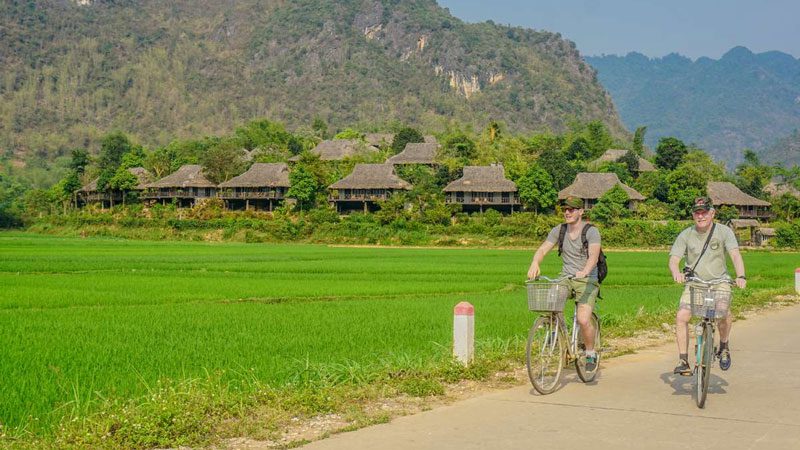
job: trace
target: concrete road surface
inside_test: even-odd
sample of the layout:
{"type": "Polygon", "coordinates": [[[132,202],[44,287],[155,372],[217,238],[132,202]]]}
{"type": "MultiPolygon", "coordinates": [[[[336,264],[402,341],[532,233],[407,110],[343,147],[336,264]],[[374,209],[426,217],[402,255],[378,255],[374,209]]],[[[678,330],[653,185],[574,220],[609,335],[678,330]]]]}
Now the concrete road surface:
{"type": "Polygon", "coordinates": [[[306,445],[305,449],[579,449],[722,449],[800,449],[800,306],[794,306],[735,323],[731,339],[733,366],[723,373],[715,363],[705,409],[698,409],[692,396],[693,378],[672,375],[677,358],[674,344],[604,361],[597,381],[589,385],[581,383],[573,370],[567,371],[564,382],[556,392],[546,396],[538,395],[529,385],[474,398],[419,414],[396,419],[389,423],[337,435],[306,445]]]}

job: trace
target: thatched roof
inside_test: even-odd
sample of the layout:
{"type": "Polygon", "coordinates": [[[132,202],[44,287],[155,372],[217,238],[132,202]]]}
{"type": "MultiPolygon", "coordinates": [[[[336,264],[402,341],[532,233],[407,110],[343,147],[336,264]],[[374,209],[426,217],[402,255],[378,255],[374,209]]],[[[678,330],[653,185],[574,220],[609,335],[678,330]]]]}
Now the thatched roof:
{"type": "Polygon", "coordinates": [[[369,133],[364,135],[364,139],[368,144],[377,147],[383,145],[391,145],[394,139],[395,134],[387,133],[369,133]]]}
{"type": "Polygon", "coordinates": [[[438,144],[432,143],[408,143],[403,151],[398,154],[393,156],[386,161],[387,164],[433,164],[435,159],[438,146],[438,144]]]}
{"type": "Polygon", "coordinates": [[[208,180],[203,174],[201,165],[185,165],[180,167],[177,171],[155,182],[146,185],[147,188],[199,188],[216,187],[216,185],[208,180]]]}
{"type": "MultiPolygon", "coordinates": [[[[326,140],[319,143],[311,152],[320,156],[320,159],[324,161],[342,160],[347,157],[351,157],[363,150],[370,152],[378,151],[375,147],[365,144],[359,140],[326,140]]],[[[295,161],[299,160],[299,155],[289,158],[289,161],[295,161]]]]}
{"type": "Polygon", "coordinates": [[[636,200],[641,201],[645,199],[643,195],[621,182],[615,173],[588,173],[584,172],[578,174],[573,184],[561,190],[558,195],[559,200],[570,196],[574,196],[583,199],[598,199],[611,189],[616,185],[620,185],[627,194],[630,200],[636,200]]]}
{"type": "MultiPolygon", "coordinates": [[[[152,175],[147,170],[142,167],[133,167],[133,168],[126,169],[132,174],[137,177],[138,183],[135,189],[140,190],[145,189],[146,185],[152,181],[152,175]]],[[[99,177],[93,180],[89,183],[81,188],[78,192],[96,192],[98,188],[99,177]]]]}
{"type": "Polygon", "coordinates": [[[393,165],[389,164],[357,164],[351,174],[328,187],[331,189],[400,189],[409,190],[412,186],[407,182],[399,177],[395,174],[393,165]]]}
{"type": "Polygon", "coordinates": [[[502,165],[493,165],[491,166],[468,166],[463,168],[463,176],[447,185],[444,189],[445,192],[517,192],[517,187],[515,183],[505,178],[504,170],[502,165]]]}
{"type": "Polygon", "coordinates": [[[711,199],[714,205],[752,206],[771,206],[769,202],[753,197],[743,192],[733,184],[729,182],[708,182],[707,189],[708,195],[711,199]]]}
{"type": "Polygon", "coordinates": [[[800,198],[800,191],[790,184],[786,183],[781,183],[772,181],[763,188],[763,191],[768,194],[775,197],[779,197],[785,194],[789,194],[795,197],[800,198]]]}
{"type": "Polygon", "coordinates": [[[772,237],[776,236],[776,230],[777,229],[773,228],[762,227],[757,230],[763,236],[772,237]]]}
{"type": "MultiPolygon", "coordinates": [[[[615,162],[625,155],[629,151],[624,149],[609,149],[597,159],[589,163],[589,167],[596,168],[605,162],[615,162]]],[[[655,171],[656,169],[652,163],[641,157],[638,157],[638,172],[655,171]]]]}
{"type": "Polygon", "coordinates": [[[252,187],[290,187],[288,164],[284,163],[254,163],[249,170],[240,175],[220,184],[219,188],[252,187]]]}
{"type": "Polygon", "coordinates": [[[754,219],[732,219],[729,221],[731,227],[735,229],[742,228],[759,227],[761,223],[754,219]]]}

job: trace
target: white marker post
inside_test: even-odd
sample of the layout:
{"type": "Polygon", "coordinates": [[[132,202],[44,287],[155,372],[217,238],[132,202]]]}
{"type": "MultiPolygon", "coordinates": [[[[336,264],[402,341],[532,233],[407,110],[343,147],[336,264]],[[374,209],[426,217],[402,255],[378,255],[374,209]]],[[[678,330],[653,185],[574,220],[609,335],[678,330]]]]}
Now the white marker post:
{"type": "Polygon", "coordinates": [[[453,335],[454,339],[453,354],[462,364],[467,365],[473,360],[474,354],[474,306],[467,302],[461,302],[454,307],[454,328],[453,335]]]}
{"type": "Polygon", "coordinates": [[[797,268],[795,272],[795,289],[798,294],[800,294],[800,268],[797,268]]]}

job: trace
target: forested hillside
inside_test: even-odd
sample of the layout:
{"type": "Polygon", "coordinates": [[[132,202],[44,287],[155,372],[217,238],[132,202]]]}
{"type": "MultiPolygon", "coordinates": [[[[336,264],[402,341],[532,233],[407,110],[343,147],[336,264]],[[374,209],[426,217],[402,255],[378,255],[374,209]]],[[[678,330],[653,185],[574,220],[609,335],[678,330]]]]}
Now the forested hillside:
{"type": "Polygon", "coordinates": [[[452,120],[481,128],[494,119],[516,132],[564,130],[571,121],[603,120],[617,136],[625,133],[609,97],[596,80],[595,71],[582,61],[574,44],[552,33],[489,24],[464,24],[431,0],[351,0],[334,2],[318,0],[243,0],[239,1],[191,0],[54,0],[30,1],[8,0],[0,4],[0,149],[18,165],[36,160],[51,160],[77,146],[96,151],[102,135],[114,130],[124,131],[145,146],[162,146],[174,139],[229,133],[235,125],[260,116],[283,122],[292,130],[324,126],[332,133],[347,125],[365,131],[395,129],[402,123],[433,132],[452,120]]]}
{"type": "MultiPolygon", "coordinates": [[[[694,61],[676,54],[654,59],[633,52],[624,57],[614,56],[590,57],[585,59],[598,70],[598,78],[612,95],[624,122],[630,128],[646,125],[648,144],[652,145],[664,136],[674,136],[708,150],[716,159],[734,162],[742,161],[743,149],[748,148],[761,152],[800,127],[800,61],[787,54],[779,52],[754,53],[743,47],[735,47],[718,60],[703,58],[694,61]]],[[[764,154],[764,159],[773,162],[787,162],[785,153],[764,154]]]]}

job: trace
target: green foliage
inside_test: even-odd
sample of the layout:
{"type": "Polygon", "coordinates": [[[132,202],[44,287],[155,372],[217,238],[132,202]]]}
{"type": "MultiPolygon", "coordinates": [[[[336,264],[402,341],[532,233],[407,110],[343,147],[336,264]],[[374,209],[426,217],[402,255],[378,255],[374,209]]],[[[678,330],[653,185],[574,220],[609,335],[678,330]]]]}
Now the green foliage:
{"type": "Polygon", "coordinates": [[[628,184],[628,182],[632,180],[632,178],[638,174],[639,162],[638,155],[632,150],[630,150],[617,160],[617,162],[623,164],[627,172],[627,175],[625,183],[628,184]]]}
{"type": "Polygon", "coordinates": [[[558,193],[554,187],[553,179],[543,168],[536,164],[531,164],[526,174],[517,181],[517,185],[520,199],[523,204],[526,208],[532,209],[537,213],[541,210],[549,209],[555,205],[558,193]]]}
{"type": "Polygon", "coordinates": [[[547,149],[542,152],[537,161],[539,165],[551,176],[556,190],[560,190],[569,185],[573,182],[577,174],[577,170],[571,165],[560,151],[556,149],[547,149]]]}
{"type": "Polygon", "coordinates": [[[737,186],[746,193],[757,198],[763,198],[765,195],[763,191],[764,186],[769,182],[773,174],[771,168],[761,164],[757,154],[748,149],[744,151],[744,163],[736,167],[737,186]]]}
{"type": "Polygon", "coordinates": [[[776,245],[780,247],[785,247],[789,248],[800,249],[800,223],[796,220],[790,223],[776,224],[776,245]]]}
{"type": "Polygon", "coordinates": [[[578,136],[568,147],[566,151],[566,156],[568,160],[587,161],[591,160],[593,153],[592,149],[586,138],[582,136],[578,136]]]}
{"type": "Polygon", "coordinates": [[[691,207],[695,198],[706,195],[708,178],[708,174],[696,167],[685,163],[673,171],[664,179],[668,190],[667,197],[677,217],[682,218],[686,218],[691,216],[691,207]]]}
{"type": "Polygon", "coordinates": [[[13,180],[9,177],[0,173],[0,228],[10,228],[22,225],[22,216],[23,208],[19,201],[26,192],[21,184],[13,180]]]}
{"type": "Polygon", "coordinates": [[[244,152],[239,143],[233,140],[222,140],[211,146],[200,156],[200,162],[203,166],[203,171],[210,182],[217,184],[226,181],[244,172],[245,168],[243,157],[244,152]]]}
{"type": "Polygon", "coordinates": [[[596,205],[590,210],[591,220],[605,224],[611,224],[621,219],[629,217],[631,213],[628,207],[629,198],[627,194],[620,185],[616,185],[601,197],[596,205]]]}
{"type": "Polygon", "coordinates": [[[660,168],[670,171],[678,167],[683,161],[684,157],[688,154],[688,150],[685,144],[677,138],[671,137],[660,138],[656,151],[655,165],[660,168]]]}
{"type": "Polygon", "coordinates": [[[739,213],[737,208],[729,205],[725,205],[717,209],[716,216],[716,220],[722,223],[726,223],[731,220],[739,218],[739,213]]]}
{"type": "Polygon", "coordinates": [[[465,133],[461,131],[453,131],[453,132],[446,134],[443,138],[442,144],[443,150],[446,155],[457,159],[462,165],[466,165],[471,160],[477,156],[476,145],[474,141],[465,133]]]}
{"type": "Polygon", "coordinates": [[[607,150],[613,146],[613,139],[606,124],[598,120],[587,122],[585,134],[586,139],[592,154],[592,159],[599,157],[607,150]]]}
{"type": "Polygon", "coordinates": [[[288,197],[296,199],[298,207],[302,210],[313,207],[319,185],[316,178],[313,173],[303,166],[299,166],[290,172],[289,176],[291,185],[287,193],[288,197]]]}
{"type": "Polygon", "coordinates": [[[416,129],[409,127],[404,127],[395,134],[391,147],[393,153],[397,154],[405,149],[406,144],[411,143],[419,143],[424,142],[424,136],[416,129]]]}
{"type": "Polygon", "coordinates": [[[644,152],[644,141],[647,129],[647,126],[641,126],[636,128],[633,139],[632,146],[632,151],[638,156],[642,156],[644,152]]]}
{"type": "Polygon", "coordinates": [[[91,161],[89,154],[85,149],[76,148],[71,151],[71,157],[69,167],[70,169],[79,175],[82,175],[87,167],[91,161]]]}
{"type": "Polygon", "coordinates": [[[606,161],[601,164],[597,169],[598,172],[611,173],[615,173],[622,182],[626,184],[631,184],[633,178],[626,164],[621,162],[616,162],[606,161]]]}
{"type": "Polygon", "coordinates": [[[675,218],[673,210],[665,203],[653,198],[649,198],[645,202],[639,203],[635,212],[637,217],[646,220],[663,220],[675,218]]]}
{"type": "Polygon", "coordinates": [[[776,217],[776,219],[782,220],[790,222],[800,219],[800,198],[789,193],[785,193],[779,197],[771,199],[772,206],[772,210],[776,217]]]}
{"type": "Polygon", "coordinates": [[[345,129],[336,134],[333,139],[352,140],[360,140],[364,138],[364,134],[350,128],[345,128],[345,129]]]}

